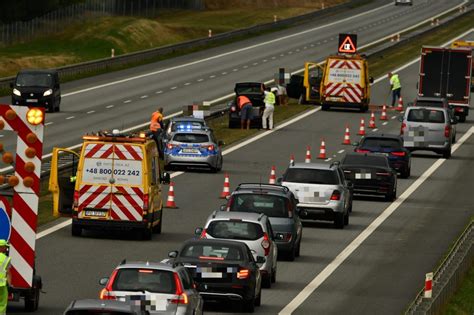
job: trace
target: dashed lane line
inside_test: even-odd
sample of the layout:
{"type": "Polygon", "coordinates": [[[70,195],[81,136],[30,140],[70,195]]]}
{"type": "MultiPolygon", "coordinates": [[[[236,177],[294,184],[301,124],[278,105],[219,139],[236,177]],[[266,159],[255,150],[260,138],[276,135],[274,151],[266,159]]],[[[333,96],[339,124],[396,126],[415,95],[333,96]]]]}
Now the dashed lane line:
{"type": "Polygon", "coordinates": [[[66,120],[70,120],[75,118],[75,116],[70,116],[65,118],[66,120]]]}

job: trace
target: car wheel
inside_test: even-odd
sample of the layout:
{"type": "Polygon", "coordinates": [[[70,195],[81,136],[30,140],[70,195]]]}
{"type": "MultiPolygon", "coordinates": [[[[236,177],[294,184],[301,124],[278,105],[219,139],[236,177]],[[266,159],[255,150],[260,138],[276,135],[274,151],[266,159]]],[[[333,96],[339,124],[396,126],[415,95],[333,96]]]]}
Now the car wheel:
{"type": "Polygon", "coordinates": [[[300,255],[301,243],[301,239],[298,243],[295,254],[296,257],[299,257],[300,255]]]}
{"type": "Polygon", "coordinates": [[[262,287],[267,288],[271,288],[271,283],[273,282],[271,282],[273,271],[272,273],[264,277],[262,277],[262,287]]]}
{"type": "Polygon", "coordinates": [[[343,229],[344,227],[344,214],[342,213],[336,213],[334,222],[334,226],[338,229],[343,229]]]}
{"type": "Polygon", "coordinates": [[[447,150],[442,153],[443,157],[443,158],[448,159],[451,157],[451,148],[450,146],[447,150]]]}
{"type": "Polygon", "coordinates": [[[466,115],[460,115],[458,119],[459,122],[463,122],[462,123],[466,121],[466,115]]]}
{"type": "Polygon", "coordinates": [[[411,168],[409,167],[406,168],[401,171],[401,178],[404,178],[405,179],[410,177],[411,172],[411,168]]]}
{"type": "Polygon", "coordinates": [[[274,283],[276,282],[277,268],[275,268],[272,273],[271,278],[271,282],[274,283]]]}
{"type": "Polygon", "coordinates": [[[153,233],[157,234],[161,234],[162,228],[162,222],[163,212],[163,208],[160,212],[160,219],[158,225],[154,226],[152,230],[153,232],[153,233]]]}
{"type": "Polygon", "coordinates": [[[247,313],[254,313],[255,309],[255,297],[252,298],[248,300],[243,300],[242,303],[243,310],[247,313]]]}
{"type": "Polygon", "coordinates": [[[295,260],[296,252],[296,246],[294,246],[291,250],[286,253],[286,260],[289,261],[293,261],[295,260]]]}
{"type": "Polygon", "coordinates": [[[395,188],[395,191],[389,193],[385,196],[385,200],[391,202],[393,202],[396,198],[396,196],[397,192],[395,188]]]}
{"type": "Polygon", "coordinates": [[[344,216],[344,224],[346,227],[349,223],[349,212],[347,212],[344,216]]]}
{"type": "Polygon", "coordinates": [[[255,300],[254,305],[256,306],[260,306],[261,304],[261,288],[259,292],[259,293],[256,299],[255,300]]]}
{"type": "Polygon", "coordinates": [[[28,312],[33,312],[37,310],[39,306],[40,293],[40,289],[38,288],[39,289],[34,289],[34,291],[30,293],[26,294],[24,302],[25,304],[25,310],[28,312]]]}
{"type": "Polygon", "coordinates": [[[81,236],[82,232],[82,228],[78,225],[73,223],[72,222],[71,231],[72,236],[81,236]]]}

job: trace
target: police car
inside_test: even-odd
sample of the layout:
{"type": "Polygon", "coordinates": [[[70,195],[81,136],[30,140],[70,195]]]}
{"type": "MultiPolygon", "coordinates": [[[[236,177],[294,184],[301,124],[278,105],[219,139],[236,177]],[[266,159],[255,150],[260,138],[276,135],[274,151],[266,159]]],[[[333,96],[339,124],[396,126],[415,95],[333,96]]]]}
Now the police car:
{"type": "Polygon", "coordinates": [[[223,161],[221,146],[224,144],[220,141],[217,141],[211,129],[207,127],[196,128],[195,126],[182,124],[178,126],[174,132],[170,136],[166,144],[164,151],[164,166],[165,170],[171,170],[180,167],[207,168],[214,172],[218,172],[222,169],[223,161]]]}

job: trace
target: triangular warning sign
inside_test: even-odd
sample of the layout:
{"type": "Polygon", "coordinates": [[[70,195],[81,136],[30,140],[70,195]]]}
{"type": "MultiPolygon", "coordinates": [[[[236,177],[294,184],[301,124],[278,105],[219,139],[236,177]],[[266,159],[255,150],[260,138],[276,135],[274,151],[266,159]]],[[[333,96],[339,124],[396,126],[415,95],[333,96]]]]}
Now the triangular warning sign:
{"type": "Polygon", "coordinates": [[[340,54],[341,53],[355,53],[356,51],[356,47],[351,38],[348,34],[344,40],[343,40],[341,45],[340,45],[338,50],[340,54]]]}

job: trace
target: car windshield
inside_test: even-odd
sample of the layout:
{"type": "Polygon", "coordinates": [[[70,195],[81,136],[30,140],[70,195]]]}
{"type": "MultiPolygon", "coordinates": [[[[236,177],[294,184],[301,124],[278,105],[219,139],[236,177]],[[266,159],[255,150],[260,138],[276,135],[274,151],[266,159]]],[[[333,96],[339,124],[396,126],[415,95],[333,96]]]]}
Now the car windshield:
{"type": "Polygon", "coordinates": [[[229,239],[242,240],[256,240],[261,238],[264,234],[262,229],[260,225],[252,222],[246,222],[238,220],[234,221],[228,220],[224,220],[220,221],[212,221],[206,229],[206,232],[210,235],[215,238],[229,239]]]}
{"type": "Polygon", "coordinates": [[[329,170],[325,170],[306,168],[289,168],[283,177],[283,181],[286,182],[304,183],[311,184],[337,185],[339,183],[337,175],[335,171],[329,170]]]}
{"type": "Polygon", "coordinates": [[[270,217],[289,217],[288,206],[288,200],[280,196],[272,195],[250,194],[240,194],[232,196],[230,207],[230,211],[248,212],[263,213],[270,217]]]}
{"type": "Polygon", "coordinates": [[[407,120],[410,122],[417,122],[438,123],[443,123],[445,122],[445,118],[444,113],[442,110],[435,110],[425,109],[419,108],[421,109],[411,109],[408,114],[407,120]]]}
{"type": "Polygon", "coordinates": [[[135,314],[135,313],[124,311],[107,311],[107,310],[92,308],[91,306],[91,309],[87,310],[82,309],[80,310],[71,310],[66,312],[66,315],[115,315],[131,315],[135,314]]]}
{"type": "Polygon", "coordinates": [[[234,246],[214,244],[188,244],[182,251],[180,256],[183,257],[205,260],[227,261],[229,260],[233,261],[240,260],[238,261],[244,260],[244,256],[242,251],[240,247],[234,246]]]}
{"type": "Polygon", "coordinates": [[[173,272],[165,270],[160,270],[145,268],[126,268],[118,270],[117,274],[112,286],[113,291],[138,291],[142,292],[146,291],[156,293],[172,294],[176,291],[173,272]]]}
{"type": "Polygon", "coordinates": [[[361,144],[361,148],[381,148],[400,149],[401,147],[401,141],[397,140],[398,139],[380,138],[365,138],[361,144]]]}
{"type": "Polygon", "coordinates": [[[39,87],[51,87],[52,83],[52,76],[51,74],[43,73],[22,73],[17,76],[16,82],[16,86],[21,87],[32,87],[30,86],[39,87]]]}
{"type": "Polygon", "coordinates": [[[237,85],[235,89],[236,93],[240,95],[241,94],[249,94],[258,93],[258,94],[262,93],[260,85],[237,85]]]}
{"type": "Polygon", "coordinates": [[[184,133],[183,133],[178,133],[174,135],[173,140],[173,141],[185,143],[205,143],[209,142],[209,136],[205,134],[184,133]]]}
{"type": "Polygon", "coordinates": [[[362,165],[367,166],[384,167],[388,167],[388,165],[387,158],[383,156],[369,155],[361,154],[350,154],[352,155],[347,155],[345,156],[343,164],[346,165],[362,165]]]}

